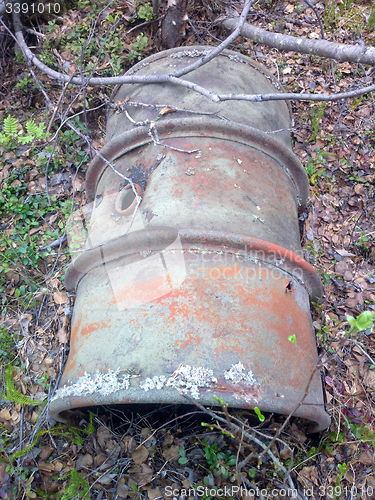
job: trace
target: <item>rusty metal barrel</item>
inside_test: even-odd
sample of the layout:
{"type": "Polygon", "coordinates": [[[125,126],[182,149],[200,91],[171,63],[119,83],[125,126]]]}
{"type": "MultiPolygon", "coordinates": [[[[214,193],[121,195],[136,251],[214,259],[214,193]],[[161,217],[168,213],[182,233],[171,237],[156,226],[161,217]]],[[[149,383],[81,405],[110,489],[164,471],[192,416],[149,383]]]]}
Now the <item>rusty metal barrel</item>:
{"type": "MultiPolygon", "coordinates": [[[[317,350],[309,302],[322,294],[321,282],[315,270],[304,260],[300,242],[298,215],[304,208],[308,197],[308,179],[301,164],[292,151],[290,138],[291,116],[289,105],[284,101],[263,102],[231,101],[216,103],[190,89],[169,83],[123,85],[115,89],[107,121],[106,143],[87,171],[86,184],[88,203],[85,214],[75,214],[76,225],[70,233],[71,249],[84,231],[82,219],[86,219],[88,235],[73,257],[65,278],[66,288],[77,292],[72,323],[70,352],[59,387],[50,406],[52,417],[62,421],[75,409],[100,405],[115,405],[187,403],[195,399],[205,405],[217,405],[217,397],[234,407],[288,414],[305,398],[294,414],[313,424],[314,432],[326,428],[330,420],[325,410],[319,370],[315,369],[317,362],[317,350]]],[[[267,69],[245,56],[229,51],[225,52],[183,78],[220,94],[284,92],[282,87],[267,69]]],[[[185,67],[208,51],[210,47],[175,48],[152,56],[133,67],[129,74],[141,75],[170,73],[185,67]]]]}

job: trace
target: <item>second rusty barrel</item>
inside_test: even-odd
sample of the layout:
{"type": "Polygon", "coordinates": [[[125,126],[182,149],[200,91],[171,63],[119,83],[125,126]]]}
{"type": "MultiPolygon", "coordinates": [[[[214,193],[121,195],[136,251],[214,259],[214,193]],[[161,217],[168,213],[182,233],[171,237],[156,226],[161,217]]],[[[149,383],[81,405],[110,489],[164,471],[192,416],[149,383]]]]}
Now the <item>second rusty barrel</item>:
{"type": "MultiPolygon", "coordinates": [[[[77,290],[72,326],[71,351],[58,389],[51,406],[51,413],[57,420],[65,420],[69,410],[103,404],[165,403],[186,403],[185,395],[209,405],[216,404],[215,395],[233,407],[258,408],[265,412],[291,413],[309,390],[295,414],[312,422],[316,431],[329,426],[329,418],[325,411],[320,375],[316,368],[317,352],[308,300],[321,295],[321,284],[317,273],[303,258],[299,235],[298,214],[305,206],[308,194],[308,180],[303,168],[291,149],[290,135],[291,119],[289,105],[284,101],[257,102],[239,101],[213,102],[192,90],[171,83],[155,84],[121,85],[114,93],[107,123],[106,144],[87,170],[86,186],[90,210],[86,211],[88,234],[85,244],[68,269],[65,283],[68,288],[77,290]]],[[[230,51],[225,51],[211,61],[182,78],[220,94],[254,94],[282,92],[280,84],[266,69],[249,58],[230,51]]],[[[180,48],[162,52],[139,63],[128,73],[133,75],[168,74],[185,67],[212,49],[206,47],[195,47],[190,49],[180,48]]],[[[77,239],[81,230],[80,214],[71,234],[77,239]]]]}

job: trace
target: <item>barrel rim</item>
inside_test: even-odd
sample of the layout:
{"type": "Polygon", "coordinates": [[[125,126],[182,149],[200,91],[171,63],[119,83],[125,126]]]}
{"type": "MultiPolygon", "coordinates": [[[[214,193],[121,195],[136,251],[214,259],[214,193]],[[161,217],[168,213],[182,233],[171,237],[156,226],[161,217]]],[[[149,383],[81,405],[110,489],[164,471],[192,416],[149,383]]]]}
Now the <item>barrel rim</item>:
{"type": "MultiPolygon", "coordinates": [[[[271,135],[254,128],[233,122],[225,122],[194,117],[182,119],[170,119],[157,123],[157,130],[160,141],[177,138],[208,137],[214,139],[228,140],[248,146],[255,150],[267,155],[279,164],[290,178],[294,184],[299,205],[301,212],[305,209],[307,203],[309,191],[309,183],[307,175],[300,161],[294,153],[276,138],[271,139],[271,135]]],[[[114,162],[124,155],[137,148],[154,144],[153,139],[149,136],[149,126],[142,126],[118,135],[104,146],[90,164],[86,174],[86,189],[88,202],[92,202],[95,198],[96,187],[105,170],[110,168],[108,164],[114,162]]]]}
{"type": "Polygon", "coordinates": [[[182,251],[190,251],[195,248],[218,252],[237,253],[244,256],[243,250],[251,252],[262,252],[266,259],[259,259],[259,255],[254,257],[260,262],[279,268],[301,284],[307,291],[311,299],[321,297],[323,292],[322,283],[318,274],[313,267],[301,256],[276,244],[255,238],[226,232],[185,229],[179,229],[178,233],[174,228],[162,228],[146,226],[145,230],[127,234],[86,251],[81,254],[69,265],[65,278],[65,287],[69,290],[75,290],[86,274],[103,264],[103,253],[105,248],[106,262],[114,261],[126,255],[126,249],[123,245],[127,238],[137,239],[129,255],[133,255],[144,250],[145,246],[145,241],[150,245],[153,239],[160,246],[155,251],[163,250],[161,242],[166,238],[171,237],[171,230],[179,235],[182,246],[182,251]],[[297,276],[296,268],[302,273],[302,278],[297,276]]]}

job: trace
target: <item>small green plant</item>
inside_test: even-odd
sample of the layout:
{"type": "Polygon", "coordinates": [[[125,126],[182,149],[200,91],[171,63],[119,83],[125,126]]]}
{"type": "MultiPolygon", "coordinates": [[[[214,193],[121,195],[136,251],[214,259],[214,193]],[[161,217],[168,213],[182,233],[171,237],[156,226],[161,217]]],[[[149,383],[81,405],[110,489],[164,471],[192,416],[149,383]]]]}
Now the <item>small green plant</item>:
{"type": "Polygon", "coordinates": [[[29,87],[30,86],[34,83],[32,78],[30,76],[26,75],[25,77],[21,78],[15,86],[15,89],[18,89],[24,92],[27,92],[29,87]]]}
{"type": "Polygon", "coordinates": [[[69,485],[65,488],[63,493],[60,500],[72,500],[76,498],[84,499],[87,494],[89,490],[89,486],[86,480],[74,469],[64,477],[69,480],[69,485]]]}
{"type": "Polygon", "coordinates": [[[372,247],[372,241],[371,237],[374,233],[373,232],[369,233],[365,231],[361,231],[363,232],[358,232],[354,233],[353,238],[354,241],[356,245],[366,251],[367,250],[372,247]]]}
{"type": "Polygon", "coordinates": [[[310,184],[315,186],[317,177],[322,176],[325,171],[324,165],[326,164],[326,160],[324,157],[329,155],[330,153],[319,150],[317,147],[314,151],[318,155],[314,158],[310,158],[305,166],[305,170],[309,177],[310,184]]]}
{"type": "Polygon", "coordinates": [[[296,335],[294,333],[292,336],[291,334],[288,338],[288,340],[292,343],[296,345],[297,343],[296,339],[296,335]]]}
{"type": "Polygon", "coordinates": [[[4,146],[10,149],[14,149],[21,144],[31,144],[36,139],[40,140],[45,139],[51,134],[45,132],[46,124],[41,123],[37,126],[33,120],[28,120],[25,126],[26,132],[22,129],[18,132],[19,122],[9,115],[5,119],[3,125],[3,130],[0,134],[0,146],[4,146]]]}
{"type": "Polygon", "coordinates": [[[138,2],[137,1],[136,6],[137,11],[136,16],[132,21],[132,22],[136,22],[138,20],[144,21],[148,22],[152,20],[156,17],[153,11],[153,7],[151,3],[149,2],[138,2]]]}
{"type": "Polygon", "coordinates": [[[179,457],[178,461],[180,464],[184,464],[188,463],[189,459],[186,457],[186,453],[184,448],[181,445],[179,448],[180,459],[179,457]]]}
{"type": "Polygon", "coordinates": [[[348,335],[357,333],[361,331],[369,329],[369,333],[371,333],[371,329],[373,328],[373,324],[375,315],[375,313],[368,311],[363,311],[356,319],[352,316],[347,316],[347,320],[351,326],[350,330],[348,331],[348,335]]]}
{"type": "Polygon", "coordinates": [[[130,51],[127,57],[128,61],[132,61],[136,59],[141,60],[144,52],[146,50],[148,43],[148,37],[146,36],[142,33],[140,33],[137,37],[136,41],[132,44],[130,51]]]}
{"type": "Polygon", "coordinates": [[[13,336],[7,332],[5,328],[0,328],[0,365],[3,366],[11,362],[15,356],[14,353],[14,349],[16,344],[15,340],[13,336]]]}
{"type": "Polygon", "coordinates": [[[6,394],[5,399],[12,401],[18,404],[25,405],[33,405],[31,406],[43,405],[43,406],[47,403],[38,400],[34,400],[20,393],[16,390],[14,386],[12,365],[7,365],[5,372],[5,384],[6,394]]]}
{"type": "Polygon", "coordinates": [[[311,113],[312,121],[313,133],[308,141],[309,142],[313,142],[316,138],[319,132],[319,124],[322,117],[327,106],[327,102],[323,102],[320,106],[314,106],[311,113]]]}
{"type": "MultiPolygon", "coordinates": [[[[229,468],[236,464],[236,456],[231,454],[229,450],[225,453],[221,451],[216,442],[210,445],[208,441],[203,441],[204,446],[203,451],[204,451],[206,460],[210,471],[215,471],[216,475],[218,476],[222,475],[223,479],[228,479],[229,475],[229,468]]],[[[206,480],[209,480],[208,476],[206,480]]]]}
{"type": "Polygon", "coordinates": [[[375,26],[375,8],[372,8],[370,15],[368,19],[366,29],[368,33],[372,32],[375,26]]]}
{"type": "Polygon", "coordinates": [[[259,421],[262,422],[265,420],[265,416],[263,415],[258,407],[256,407],[255,406],[254,411],[258,417],[259,421]]]}

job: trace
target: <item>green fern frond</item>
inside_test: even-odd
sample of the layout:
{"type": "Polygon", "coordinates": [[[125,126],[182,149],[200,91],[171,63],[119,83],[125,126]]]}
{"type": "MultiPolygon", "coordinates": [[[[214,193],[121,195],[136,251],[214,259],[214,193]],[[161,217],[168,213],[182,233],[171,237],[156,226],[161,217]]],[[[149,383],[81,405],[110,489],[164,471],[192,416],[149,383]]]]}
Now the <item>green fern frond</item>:
{"type": "Polygon", "coordinates": [[[36,137],[39,139],[43,139],[49,136],[51,134],[45,132],[45,128],[47,126],[43,123],[40,123],[37,129],[36,130],[36,137]]]}
{"type": "Polygon", "coordinates": [[[70,478],[69,486],[65,489],[62,496],[61,495],[61,500],[71,500],[77,497],[81,499],[85,498],[89,490],[89,486],[86,480],[74,469],[65,476],[70,478]]]}
{"type": "Polygon", "coordinates": [[[26,129],[29,134],[35,137],[37,136],[38,132],[38,128],[34,121],[35,120],[28,120],[26,123],[26,129]]]}
{"type": "Polygon", "coordinates": [[[8,137],[4,132],[0,132],[0,144],[5,144],[9,142],[9,138],[8,137]]]}
{"type": "Polygon", "coordinates": [[[4,119],[3,129],[6,135],[13,135],[17,133],[18,129],[18,121],[14,118],[9,115],[4,119]]]}
{"type": "Polygon", "coordinates": [[[31,399],[18,392],[15,388],[14,385],[12,366],[8,365],[5,371],[5,376],[6,398],[9,400],[22,405],[30,405],[34,406],[39,405],[44,405],[47,403],[45,402],[31,399]]]}
{"type": "Polygon", "coordinates": [[[25,135],[27,136],[20,136],[17,141],[23,144],[31,143],[34,139],[34,136],[30,135],[25,135]]]}

